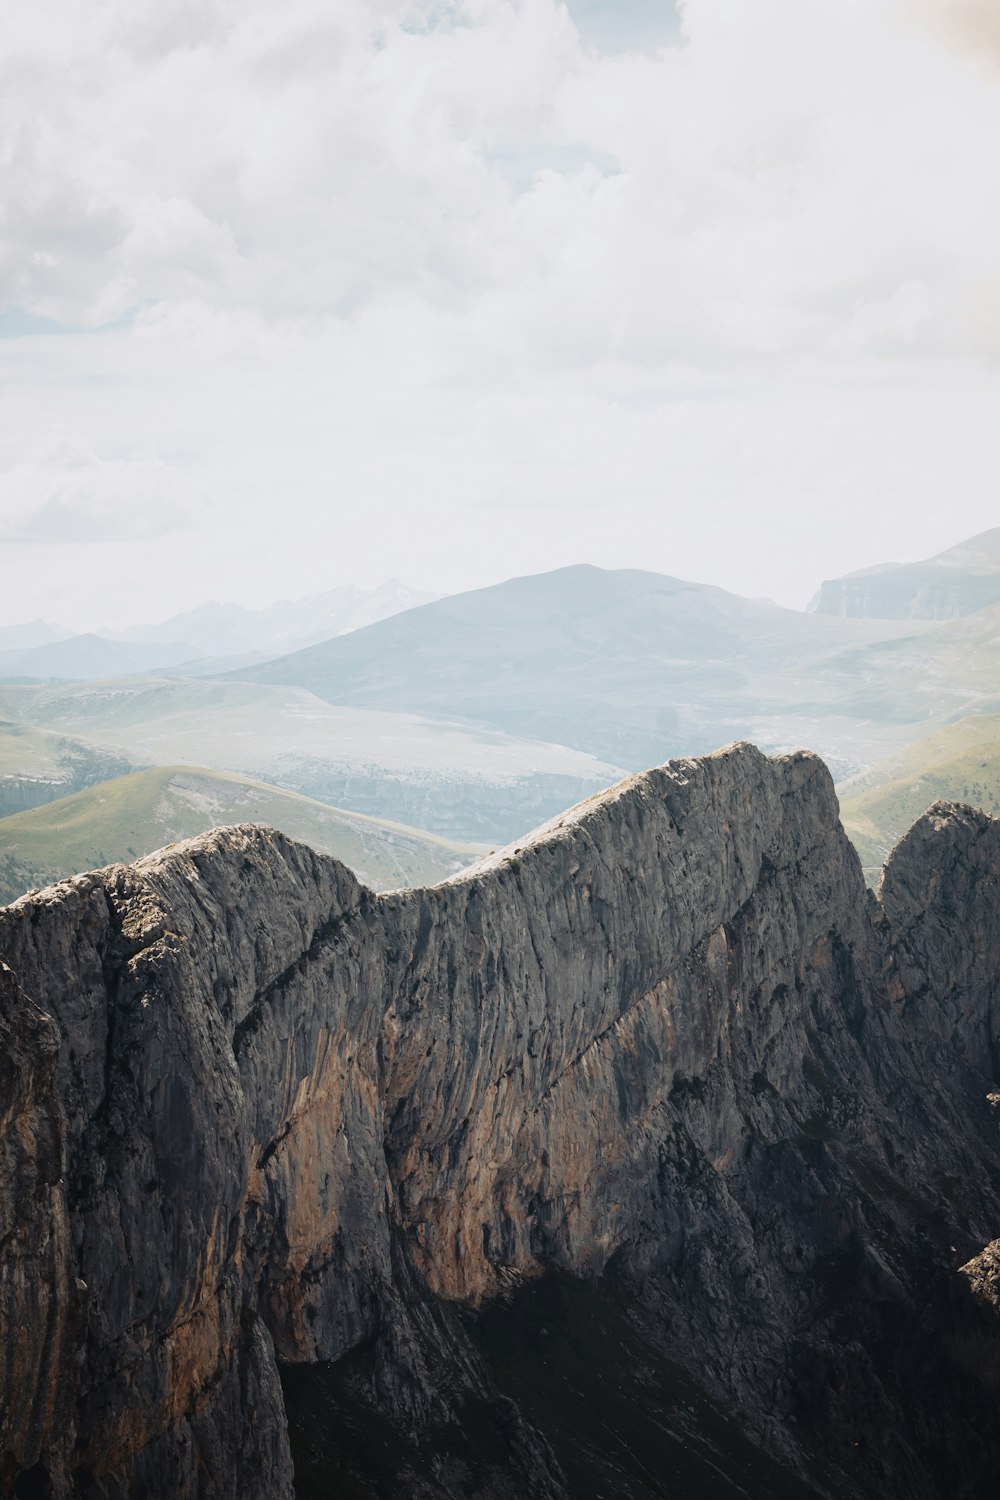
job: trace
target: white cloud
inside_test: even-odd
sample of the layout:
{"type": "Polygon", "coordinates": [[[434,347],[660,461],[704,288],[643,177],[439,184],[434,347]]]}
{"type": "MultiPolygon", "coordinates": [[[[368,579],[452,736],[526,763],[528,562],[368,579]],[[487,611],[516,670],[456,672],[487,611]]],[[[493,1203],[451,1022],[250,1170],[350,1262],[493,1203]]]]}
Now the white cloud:
{"type": "Polygon", "coordinates": [[[159,537],[184,525],[189,519],[190,486],[161,459],[103,459],[64,441],[54,440],[40,456],[16,462],[0,471],[0,541],[62,546],[159,537]]]}
{"type": "MultiPolygon", "coordinates": [[[[994,273],[1000,251],[1000,205],[986,143],[1000,128],[1000,101],[993,80],[934,41],[921,19],[947,11],[942,0],[687,0],[682,9],[685,45],[612,58],[585,54],[569,13],[555,0],[477,0],[456,11],[422,5],[301,0],[280,9],[262,2],[88,7],[62,0],[60,18],[8,50],[2,83],[12,145],[5,194],[13,232],[3,249],[5,299],[45,316],[92,324],[165,299],[252,308],[272,318],[348,315],[402,286],[415,298],[459,307],[490,298],[510,316],[510,291],[533,328],[539,302],[559,301],[549,325],[577,316],[640,358],[733,351],[755,354],[840,344],[858,309],[851,347],[898,323],[871,318],[872,303],[892,303],[903,286],[921,286],[925,315],[908,335],[935,348],[997,347],[994,273]],[[543,165],[512,183],[505,163],[533,158],[543,165]],[[618,164],[621,180],[592,164],[618,164]]],[[[964,24],[989,31],[995,8],[958,0],[964,24]]]]}
{"type": "Polygon", "coordinates": [[[9,434],[10,529],[42,535],[54,526],[105,537],[108,569],[140,564],[170,607],[178,589],[260,597],[352,578],[400,572],[439,588],[460,587],[511,570],[607,556],[805,599],[819,573],[877,560],[903,526],[912,553],[991,523],[1000,342],[1000,205],[993,144],[1000,136],[1000,92],[990,55],[997,9],[989,0],[684,0],[678,42],[668,46],[669,5],[549,0],[293,0],[279,7],[266,0],[54,0],[45,8],[14,0],[1,19],[0,301],[28,314],[105,332],[0,341],[9,434]],[[54,423],[81,454],[122,455],[68,465],[32,456],[54,423]],[[157,541],[162,583],[147,541],[174,505],[188,506],[192,531],[157,541]],[[795,555],[762,540],[762,525],[795,540],[795,555]],[[185,483],[212,502],[189,507],[185,483]],[[622,520],[609,549],[608,512],[622,520]]]}

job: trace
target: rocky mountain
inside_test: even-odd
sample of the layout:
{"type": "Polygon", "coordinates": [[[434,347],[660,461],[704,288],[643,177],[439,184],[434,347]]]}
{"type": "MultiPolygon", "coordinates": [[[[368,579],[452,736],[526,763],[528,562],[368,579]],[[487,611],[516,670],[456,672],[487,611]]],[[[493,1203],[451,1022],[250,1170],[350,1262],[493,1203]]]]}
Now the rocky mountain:
{"type": "Polygon", "coordinates": [[[347,585],[295,600],[282,600],[256,610],[232,603],[209,602],[158,624],[139,625],[120,632],[106,632],[127,641],[153,644],[167,640],[182,640],[193,644],[192,656],[208,657],[253,653],[275,656],[357,629],[435,599],[435,595],[412,588],[396,579],[369,590],[347,585]]]}
{"type": "MultiPolygon", "coordinates": [[[[927,625],[838,619],[795,611],[663,575],[579,566],[507,581],[494,587],[452,596],[269,663],[228,674],[232,679],[297,687],[337,705],[472,720],[514,735],[557,742],[634,770],[680,752],[705,751],[742,736],[776,750],[806,743],[827,755],[842,776],[880,759],[905,738],[897,714],[879,712],[877,696],[868,691],[865,654],[882,643],[905,637],[912,652],[918,649],[927,625]]],[[[908,717],[923,721],[931,710],[925,693],[910,700],[908,717]]]]}
{"type": "Polygon", "coordinates": [[[522,739],[480,725],[433,720],[417,715],[334,707],[306,691],[253,684],[139,679],[52,688],[12,688],[0,693],[0,711],[28,723],[67,733],[142,764],[206,766],[271,781],[284,789],[373,817],[389,819],[463,842],[502,843],[621,777],[622,769],[567,747],[522,739]]]}
{"type": "Polygon", "coordinates": [[[957,805],[938,805],[895,849],[876,897],[866,890],[823,763],[804,752],[774,760],[742,745],[629,779],[456,878],[434,888],[373,896],[339,863],[258,827],[217,831],[137,864],[80,877],[0,911],[0,1220],[6,1244],[0,1287],[0,1475],[20,1495],[268,1498],[338,1493],[426,1500],[577,1496],[913,1500],[992,1497],[999,1458],[1000,1148],[997,1082],[1000,979],[1000,822],[957,805]]]}
{"type": "Polygon", "coordinates": [[[250,821],[272,826],[342,860],[368,885],[378,889],[432,883],[468,865],[482,852],[408,827],[365,817],[246,778],[195,767],[167,767],[131,772],[35,809],[0,818],[0,903],[12,901],[29,889],[41,887],[95,865],[135,860],[166,845],[222,825],[250,821]]]}
{"type": "Polygon", "coordinates": [[[810,608],[821,614],[855,618],[914,620],[946,620],[959,618],[1000,601],[1000,528],[991,529],[928,559],[908,564],[885,564],[823,582],[810,608]]]}

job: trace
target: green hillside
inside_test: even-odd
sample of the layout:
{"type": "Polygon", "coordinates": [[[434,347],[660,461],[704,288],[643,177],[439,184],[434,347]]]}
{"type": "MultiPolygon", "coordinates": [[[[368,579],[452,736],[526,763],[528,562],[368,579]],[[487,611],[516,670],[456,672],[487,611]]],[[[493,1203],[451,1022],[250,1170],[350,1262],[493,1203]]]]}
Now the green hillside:
{"type": "Polygon", "coordinates": [[[1000,715],[971,715],[922,740],[876,768],[841,785],[839,789],[843,825],[858,850],[869,878],[874,879],[896,842],[934,801],[941,799],[962,801],[1000,815],[1000,715]]]}
{"type": "Polygon", "coordinates": [[[112,751],[42,728],[0,717],[0,818],[51,802],[111,778],[129,773],[135,764],[112,751]]]}
{"type": "Polygon", "coordinates": [[[258,821],[346,862],[367,884],[380,889],[437,882],[475,859],[479,851],[413,829],[351,813],[243,777],[190,767],[154,768],[119,777],[47,805],[0,819],[0,901],[11,901],[28,889],[89,869],[120,861],[129,862],[163,846],[225,824],[258,821]]]}
{"type": "Polygon", "coordinates": [[[130,762],[105,776],[145,766],[208,768],[271,783],[324,803],[434,833],[462,843],[503,844],[620,778],[620,768],[561,745],[535,742],[480,725],[331,705],[304,690],[248,683],[154,679],[133,679],[51,687],[0,688],[0,713],[20,722],[79,737],[106,754],[125,755],[130,762]]]}

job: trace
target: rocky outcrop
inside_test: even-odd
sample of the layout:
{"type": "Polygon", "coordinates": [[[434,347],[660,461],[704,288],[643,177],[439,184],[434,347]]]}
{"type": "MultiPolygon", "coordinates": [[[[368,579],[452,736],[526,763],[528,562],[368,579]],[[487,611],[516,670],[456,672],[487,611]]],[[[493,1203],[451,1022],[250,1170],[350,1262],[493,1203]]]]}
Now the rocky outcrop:
{"type": "Polygon", "coordinates": [[[879,894],[891,942],[890,995],[914,1017],[922,1033],[963,1056],[987,1077],[1000,1078],[1000,821],[980,810],[949,802],[936,802],[896,846],[880,879],[879,894]]]}
{"type": "MultiPolygon", "coordinates": [[[[996,826],[963,808],[938,808],[896,853],[878,901],[866,891],[824,765],[805,753],[773,760],[741,746],[631,778],[444,885],[375,897],[338,863],[255,826],[217,831],[125,868],[79,877],[0,911],[0,951],[11,971],[4,1022],[19,1039],[4,1084],[3,1223],[30,1223],[33,1252],[50,1258],[3,1281],[8,1370],[34,1370],[38,1395],[0,1427],[8,1477],[34,1468],[55,1495],[290,1497],[294,1481],[278,1367],[283,1362],[296,1439],[361,1466],[360,1492],[417,1497],[583,1494],[568,1447],[530,1390],[508,1399],[486,1310],[550,1277],[581,1278],[629,1324],[661,1386],[697,1392],[648,1422],[713,1465],[746,1463],[743,1448],[693,1429],[721,1411],[758,1468],[739,1493],[903,1497],[977,1495],[995,1395],[982,1351],[995,1334],[970,1266],[1000,1228],[1000,1128],[995,1112],[996,826]],[[949,1340],[967,1313],[975,1329],[961,1358],[949,1340]]],[[[595,1348],[625,1347],[603,1302],[590,1318],[595,1348]]]]}
{"type": "Polygon", "coordinates": [[[817,613],[851,618],[948,621],[958,619],[998,602],[1000,591],[996,576],[949,574],[924,566],[914,565],[895,570],[875,571],[823,582],[810,607],[817,613]]]}

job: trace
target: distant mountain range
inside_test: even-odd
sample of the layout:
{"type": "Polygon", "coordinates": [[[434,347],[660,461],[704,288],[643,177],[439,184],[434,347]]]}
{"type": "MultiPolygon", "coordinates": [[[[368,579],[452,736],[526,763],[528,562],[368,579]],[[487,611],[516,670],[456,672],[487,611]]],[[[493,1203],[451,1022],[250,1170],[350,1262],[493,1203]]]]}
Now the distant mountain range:
{"type": "Polygon", "coordinates": [[[907,564],[884,564],[824,582],[809,608],[823,614],[859,618],[946,620],[960,618],[1000,601],[1000,528],[993,528],[924,561],[907,564]]]}
{"type": "Polygon", "coordinates": [[[348,585],[296,600],[283,600],[260,609],[212,602],[174,616],[159,624],[140,625],[124,631],[105,633],[129,642],[144,643],[172,640],[190,643],[192,657],[211,657],[244,653],[281,654],[367,626],[384,618],[433,600],[437,596],[411,588],[395,578],[369,591],[348,585]]]}
{"type": "Polygon", "coordinates": [[[190,644],[173,640],[141,645],[110,640],[95,634],[85,634],[28,648],[0,651],[0,681],[33,680],[90,680],[140,674],[176,667],[193,656],[190,644]]]}
{"type": "MultiPolygon", "coordinates": [[[[896,717],[868,692],[865,665],[870,653],[904,635],[914,641],[931,625],[844,619],[794,611],[675,578],[635,570],[611,571],[579,565],[444,599],[277,660],[227,675],[229,679],[295,686],[337,705],[474,721],[514,735],[559,742],[618,765],[640,769],[679,754],[699,753],[743,737],[775,750],[806,744],[828,757],[841,776],[883,757],[899,740],[896,717]]],[[[902,711],[902,719],[926,719],[933,707],[919,696],[902,711]]]]}
{"type": "Polygon", "coordinates": [[[39,620],[14,625],[0,626],[0,652],[21,651],[69,638],[77,632],[39,620]]]}
{"type": "MultiPolygon", "coordinates": [[[[9,649],[30,682],[0,688],[0,718],[77,747],[61,770],[51,745],[38,740],[39,775],[22,765],[0,781],[9,810],[60,795],[67,776],[95,774],[87,766],[209,767],[460,842],[504,843],[631,771],[746,738],[773,752],[805,746],[823,755],[840,782],[877,772],[886,784],[908,779],[904,813],[893,812],[895,790],[856,810],[853,799],[876,790],[852,780],[844,800],[867,865],[874,868],[899,828],[916,818],[925,783],[921,767],[939,754],[935,737],[955,723],[1000,714],[1000,533],[997,528],[920,564],[870,570],[853,581],[865,589],[836,612],[834,582],[811,614],[650,572],[575,566],[405,608],[414,593],[395,583],[369,593],[348,589],[255,611],[214,604],[135,631],[127,642],[87,637],[9,649]],[[332,624],[347,631],[270,658],[259,648],[332,624]],[[185,653],[190,659],[150,671],[143,663],[185,653]],[[167,645],[140,636],[185,631],[167,645]],[[366,625],[364,614],[399,609],[366,625]],[[191,660],[197,649],[221,653],[191,660]]],[[[925,781],[935,794],[971,796],[980,782],[959,767],[925,781]]]]}
{"type": "Polygon", "coordinates": [[[0,629],[0,681],[80,681],[165,671],[197,676],[255,662],[351,631],[436,598],[392,579],[372,591],[346,586],[297,600],[281,601],[256,611],[236,604],[208,603],[158,624],[141,625],[122,631],[75,634],[40,621],[0,629]]]}

